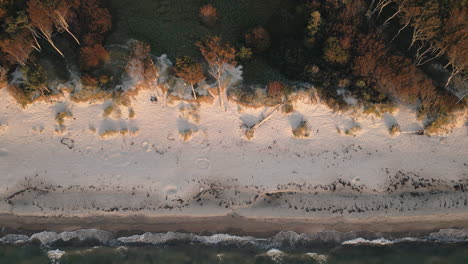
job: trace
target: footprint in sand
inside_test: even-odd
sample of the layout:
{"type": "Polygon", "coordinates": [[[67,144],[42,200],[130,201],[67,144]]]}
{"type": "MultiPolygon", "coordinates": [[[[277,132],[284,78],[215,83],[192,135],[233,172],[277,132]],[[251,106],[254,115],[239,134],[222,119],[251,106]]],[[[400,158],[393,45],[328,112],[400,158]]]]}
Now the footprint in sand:
{"type": "Polygon", "coordinates": [[[195,163],[198,168],[201,169],[205,170],[210,168],[211,163],[210,160],[209,160],[205,158],[200,158],[196,160],[195,163]]]}

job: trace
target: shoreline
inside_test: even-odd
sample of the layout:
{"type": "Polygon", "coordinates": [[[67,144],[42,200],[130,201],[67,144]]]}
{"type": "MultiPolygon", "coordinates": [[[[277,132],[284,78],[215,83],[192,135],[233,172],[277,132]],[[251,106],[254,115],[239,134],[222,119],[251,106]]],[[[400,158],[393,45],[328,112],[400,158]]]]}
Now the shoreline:
{"type": "Polygon", "coordinates": [[[9,214],[0,214],[0,221],[2,230],[0,234],[5,235],[16,231],[23,234],[30,234],[35,232],[48,231],[59,232],[83,229],[97,229],[120,235],[127,235],[141,234],[145,232],[160,233],[171,232],[209,234],[223,233],[240,236],[251,236],[259,238],[271,237],[282,231],[292,231],[298,233],[313,234],[325,231],[375,233],[380,233],[390,235],[394,237],[414,237],[421,236],[444,229],[459,229],[468,228],[468,212],[458,214],[441,214],[405,217],[394,217],[358,219],[346,218],[284,218],[246,217],[233,214],[207,217],[188,215],[151,217],[142,215],[126,216],[102,216],[68,217],[24,216],[20,216],[9,214]]]}

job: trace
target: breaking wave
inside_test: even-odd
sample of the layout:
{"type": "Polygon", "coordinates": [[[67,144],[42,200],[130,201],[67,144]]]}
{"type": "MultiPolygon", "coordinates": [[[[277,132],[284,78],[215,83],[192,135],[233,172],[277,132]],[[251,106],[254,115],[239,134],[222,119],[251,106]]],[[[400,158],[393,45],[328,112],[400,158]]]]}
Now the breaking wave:
{"type": "Polygon", "coordinates": [[[170,232],[164,233],[152,233],[148,232],[143,234],[119,237],[115,237],[113,233],[106,231],[94,229],[83,229],[70,232],[64,232],[60,233],[45,231],[33,234],[30,236],[22,234],[9,234],[0,238],[0,244],[21,244],[37,242],[44,246],[50,247],[58,245],[98,245],[118,247],[133,246],[153,245],[157,246],[162,245],[197,244],[236,247],[252,247],[264,249],[272,249],[297,248],[318,245],[342,246],[359,245],[387,246],[399,243],[410,243],[414,242],[435,243],[445,243],[468,242],[468,229],[442,229],[424,236],[418,237],[410,237],[396,238],[379,233],[365,232],[349,232],[327,231],[310,234],[298,233],[290,231],[286,231],[280,232],[273,236],[268,238],[257,238],[250,236],[238,236],[226,234],[200,235],[189,233],[170,232]]]}

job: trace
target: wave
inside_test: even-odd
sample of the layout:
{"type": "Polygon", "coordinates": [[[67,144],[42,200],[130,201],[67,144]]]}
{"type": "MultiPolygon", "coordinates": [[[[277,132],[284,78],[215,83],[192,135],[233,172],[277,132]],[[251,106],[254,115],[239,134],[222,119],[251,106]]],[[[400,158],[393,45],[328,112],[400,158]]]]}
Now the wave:
{"type": "Polygon", "coordinates": [[[291,231],[282,231],[271,237],[267,238],[257,238],[250,236],[238,236],[226,234],[200,235],[189,233],[170,232],[164,233],[151,233],[149,232],[138,235],[115,237],[111,232],[94,229],[83,229],[75,231],[58,233],[47,231],[36,233],[29,236],[22,234],[9,234],[0,238],[0,243],[7,244],[41,243],[39,244],[49,247],[57,245],[100,245],[117,247],[149,245],[195,244],[225,246],[250,247],[269,249],[306,247],[316,245],[328,245],[333,246],[340,245],[344,246],[357,245],[363,245],[386,246],[398,243],[425,242],[445,243],[468,242],[468,229],[442,229],[438,231],[422,237],[413,237],[395,238],[378,233],[366,232],[349,232],[327,231],[310,234],[298,233],[291,231]]]}

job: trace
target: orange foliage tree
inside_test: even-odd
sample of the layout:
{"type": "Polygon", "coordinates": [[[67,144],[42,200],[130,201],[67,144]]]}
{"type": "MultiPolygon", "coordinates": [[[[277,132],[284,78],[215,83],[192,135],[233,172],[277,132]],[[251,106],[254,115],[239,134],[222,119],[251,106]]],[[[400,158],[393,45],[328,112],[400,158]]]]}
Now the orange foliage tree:
{"type": "Polygon", "coordinates": [[[84,46],[80,50],[80,60],[84,68],[89,68],[96,67],[100,64],[106,61],[109,55],[107,51],[104,48],[102,44],[104,40],[104,35],[111,29],[112,25],[111,16],[108,10],[105,8],[100,7],[101,0],[72,0],[71,3],[71,7],[77,15],[77,19],[74,20],[74,25],[80,33],[80,39],[84,46]]]}
{"type": "Polygon", "coordinates": [[[98,43],[91,46],[83,46],[80,50],[80,60],[82,64],[85,68],[91,68],[99,66],[100,64],[105,62],[109,57],[109,55],[107,51],[102,45],[98,43]]]}
{"type": "Polygon", "coordinates": [[[197,62],[190,57],[186,56],[181,58],[177,58],[175,66],[173,70],[174,70],[175,75],[181,78],[186,82],[190,83],[193,95],[196,100],[197,96],[194,87],[194,85],[205,79],[205,76],[203,72],[203,68],[201,64],[197,62]]]}
{"type": "Polygon", "coordinates": [[[64,54],[57,48],[52,39],[52,35],[53,31],[54,21],[50,15],[53,10],[47,5],[46,1],[38,0],[30,0],[27,4],[27,10],[29,15],[30,21],[30,28],[32,32],[34,37],[38,36],[39,32],[51,45],[63,58],[64,54]]]}
{"type": "Polygon", "coordinates": [[[271,43],[271,40],[270,35],[266,29],[262,27],[259,26],[252,29],[252,30],[245,34],[245,40],[246,46],[252,48],[254,52],[260,53],[266,50],[270,47],[271,43]]]}
{"type": "Polygon", "coordinates": [[[464,9],[456,9],[450,14],[445,22],[443,30],[444,36],[439,44],[442,50],[446,51],[448,62],[445,68],[451,68],[451,73],[447,81],[445,86],[448,86],[455,75],[462,73],[466,74],[468,59],[468,24],[467,19],[468,15],[468,11],[465,7],[464,9]]]}
{"type": "Polygon", "coordinates": [[[7,54],[6,59],[13,63],[16,63],[24,66],[28,60],[31,53],[35,48],[34,41],[31,35],[27,30],[24,30],[19,33],[8,39],[0,40],[0,48],[3,52],[7,54]]]}
{"type": "Polygon", "coordinates": [[[232,65],[236,65],[236,51],[230,44],[221,42],[221,37],[215,36],[205,38],[203,41],[195,43],[200,48],[200,51],[207,62],[209,67],[209,72],[212,77],[216,79],[217,83],[218,90],[220,103],[221,107],[225,109],[222,97],[223,92],[226,92],[226,87],[222,87],[221,79],[222,75],[225,70],[225,65],[228,64],[232,65]]]}
{"type": "Polygon", "coordinates": [[[202,6],[199,11],[199,15],[202,21],[202,23],[206,25],[207,26],[214,26],[218,18],[217,15],[217,9],[213,6],[211,4],[207,4],[207,5],[202,6]]]}
{"type": "Polygon", "coordinates": [[[358,55],[354,61],[353,71],[355,75],[362,77],[378,91],[385,94],[390,94],[401,100],[414,100],[419,98],[421,102],[421,108],[426,113],[432,113],[440,111],[448,111],[457,105],[453,97],[438,91],[430,79],[419,70],[415,66],[410,59],[402,56],[389,54],[383,42],[374,33],[363,37],[357,48],[358,55]]]}

